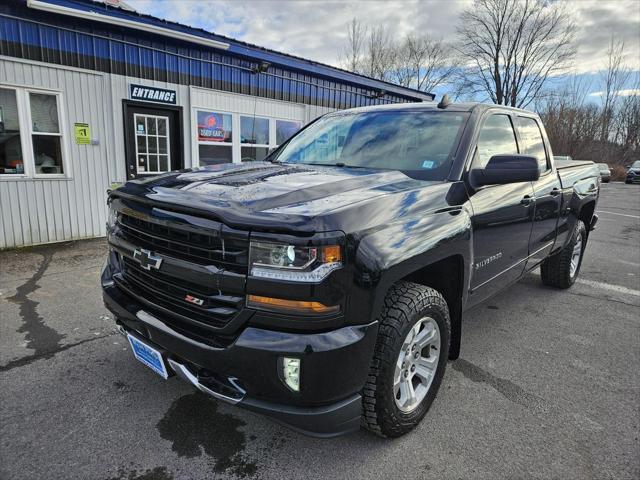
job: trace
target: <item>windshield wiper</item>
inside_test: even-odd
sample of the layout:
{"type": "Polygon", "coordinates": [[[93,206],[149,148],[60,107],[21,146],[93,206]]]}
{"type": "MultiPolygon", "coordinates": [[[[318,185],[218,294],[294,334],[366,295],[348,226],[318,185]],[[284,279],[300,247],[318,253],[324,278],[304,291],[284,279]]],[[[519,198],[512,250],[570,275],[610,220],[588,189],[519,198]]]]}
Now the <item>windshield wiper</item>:
{"type": "Polygon", "coordinates": [[[338,162],[334,163],[298,163],[298,165],[322,166],[332,167],[349,168],[355,168],[353,169],[362,168],[372,168],[374,167],[369,167],[356,165],[352,165],[346,164],[343,162],[338,162]]]}

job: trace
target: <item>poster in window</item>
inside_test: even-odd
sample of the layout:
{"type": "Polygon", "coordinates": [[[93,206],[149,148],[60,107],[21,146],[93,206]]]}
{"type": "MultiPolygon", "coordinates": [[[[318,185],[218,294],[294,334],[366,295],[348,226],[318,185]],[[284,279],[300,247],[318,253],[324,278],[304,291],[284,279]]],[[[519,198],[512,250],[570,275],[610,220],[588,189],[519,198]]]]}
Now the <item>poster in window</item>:
{"type": "Polygon", "coordinates": [[[225,114],[206,111],[197,111],[197,129],[198,141],[211,142],[232,142],[232,116],[229,114],[225,114]]]}

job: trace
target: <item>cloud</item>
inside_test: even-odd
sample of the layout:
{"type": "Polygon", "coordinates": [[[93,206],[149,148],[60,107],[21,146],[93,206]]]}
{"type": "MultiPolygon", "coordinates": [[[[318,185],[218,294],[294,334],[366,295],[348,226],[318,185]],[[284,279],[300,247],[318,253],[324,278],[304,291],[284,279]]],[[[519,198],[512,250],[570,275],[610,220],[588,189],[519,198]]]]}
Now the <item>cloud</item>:
{"type": "MultiPolygon", "coordinates": [[[[345,44],[347,23],[354,17],[371,26],[386,24],[398,38],[410,33],[424,33],[451,41],[455,40],[455,29],[460,11],[473,4],[473,0],[340,1],[336,0],[309,1],[263,0],[238,0],[234,1],[210,0],[126,0],[130,5],[139,11],[207,30],[278,51],[333,65],[339,65],[339,56],[345,44]]],[[[568,0],[566,9],[578,26],[576,44],[578,49],[573,73],[581,74],[598,71],[603,68],[611,35],[624,40],[628,61],[633,70],[640,70],[640,0],[568,0]]]]}
{"type": "MultiPolygon", "coordinates": [[[[625,97],[628,96],[635,96],[640,95],[640,89],[623,89],[615,92],[615,96],[625,97]]],[[[593,97],[602,97],[606,94],[605,93],[604,91],[596,91],[598,92],[593,92],[588,94],[588,96],[593,97]]]]}

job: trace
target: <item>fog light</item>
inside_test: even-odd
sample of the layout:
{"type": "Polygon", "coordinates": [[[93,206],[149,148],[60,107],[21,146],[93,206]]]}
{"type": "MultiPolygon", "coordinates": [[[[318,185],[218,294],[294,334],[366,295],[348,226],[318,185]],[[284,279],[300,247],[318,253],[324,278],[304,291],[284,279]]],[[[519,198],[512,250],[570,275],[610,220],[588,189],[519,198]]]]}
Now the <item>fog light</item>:
{"type": "Polygon", "coordinates": [[[300,392],[300,372],[301,360],[298,358],[282,357],[282,378],[285,384],[292,390],[296,392],[300,392]]]}

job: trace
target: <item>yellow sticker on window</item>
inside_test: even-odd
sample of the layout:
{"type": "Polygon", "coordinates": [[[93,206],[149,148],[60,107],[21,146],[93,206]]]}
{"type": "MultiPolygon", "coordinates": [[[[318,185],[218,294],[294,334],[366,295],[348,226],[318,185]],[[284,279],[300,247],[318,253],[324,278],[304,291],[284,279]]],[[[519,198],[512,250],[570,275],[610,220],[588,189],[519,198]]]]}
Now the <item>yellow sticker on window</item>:
{"type": "Polygon", "coordinates": [[[90,144],[90,128],[89,124],[83,123],[75,123],[74,126],[75,135],[75,139],[77,144],[82,145],[90,144]]]}

